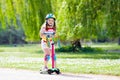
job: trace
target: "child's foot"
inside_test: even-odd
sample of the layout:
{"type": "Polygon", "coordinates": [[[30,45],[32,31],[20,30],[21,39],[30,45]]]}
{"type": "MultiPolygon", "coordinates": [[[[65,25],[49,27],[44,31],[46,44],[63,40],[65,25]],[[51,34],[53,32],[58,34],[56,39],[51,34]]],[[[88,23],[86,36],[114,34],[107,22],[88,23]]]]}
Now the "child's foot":
{"type": "Polygon", "coordinates": [[[48,69],[47,65],[46,67],[45,65],[42,69],[42,71],[47,71],[48,69]]]}
{"type": "Polygon", "coordinates": [[[40,74],[47,74],[48,72],[48,67],[45,67],[45,66],[40,70],[40,74]]]}

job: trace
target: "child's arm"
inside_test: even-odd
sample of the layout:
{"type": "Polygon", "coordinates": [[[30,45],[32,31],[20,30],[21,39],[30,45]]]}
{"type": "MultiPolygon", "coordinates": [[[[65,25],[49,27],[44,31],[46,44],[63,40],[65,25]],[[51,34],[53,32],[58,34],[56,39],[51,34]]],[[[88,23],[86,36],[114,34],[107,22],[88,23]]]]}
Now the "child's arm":
{"type": "Polygon", "coordinates": [[[45,26],[43,25],[40,30],[40,36],[42,39],[46,38],[46,35],[44,34],[45,30],[45,26]]]}

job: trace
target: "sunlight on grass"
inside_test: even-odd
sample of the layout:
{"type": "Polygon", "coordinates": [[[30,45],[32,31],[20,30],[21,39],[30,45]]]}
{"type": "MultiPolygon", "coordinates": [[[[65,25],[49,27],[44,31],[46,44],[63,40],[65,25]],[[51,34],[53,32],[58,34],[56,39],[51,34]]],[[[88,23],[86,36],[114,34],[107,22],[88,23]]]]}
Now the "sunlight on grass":
{"type": "Polygon", "coordinates": [[[120,75],[120,71],[119,73],[120,69],[120,59],[117,60],[103,59],[98,60],[100,59],[60,59],[58,63],[59,67],[61,68],[63,72],[67,72],[78,73],[87,73],[102,74],[109,74],[120,75]]]}
{"type": "MultiPolygon", "coordinates": [[[[89,74],[87,73],[98,74],[107,74],[116,75],[120,75],[120,59],[110,60],[112,59],[80,59],[82,58],[78,59],[65,58],[61,59],[63,58],[59,58],[57,61],[57,63],[58,69],[59,67],[62,72],[77,73],[85,73],[89,74]]],[[[12,68],[25,69],[34,70],[38,70],[38,71],[42,68],[43,64],[43,58],[35,57],[23,57],[25,58],[21,57],[10,56],[8,57],[0,57],[0,67],[12,68]]],[[[49,62],[49,69],[51,66],[51,62],[49,62]]]]}
{"type": "Polygon", "coordinates": [[[97,47],[104,49],[102,50],[120,50],[120,45],[119,45],[115,43],[102,43],[104,44],[100,43],[102,44],[98,43],[100,44],[93,44],[89,46],[96,48],[97,47]]]}
{"type": "MultiPolygon", "coordinates": [[[[57,56],[57,65],[59,69],[60,67],[61,72],[73,73],[77,73],[77,74],[81,73],[94,74],[104,74],[115,75],[119,75],[120,77],[120,54],[118,53],[113,53],[104,51],[102,52],[86,52],[88,53],[80,52],[64,52],[66,53],[60,52],[56,52],[57,56]]],[[[37,45],[28,45],[13,47],[5,46],[1,46],[0,49],[0,67],[3,68],[11,68],[24,69],[35,70],[39,71],[43,66],[43,53],[39,44],[35,44],[37,45]]],[[[117,44],[110,46],[112,45],[101,45],[97,44],[99,45],[93,45],[93,47],[98,46],[103,48],[104,46],[107,47],[103,50],[109,50],[106,48],[119,49],[120,51],[120,47],[116,45],[117,44]],[[113,46],[114,48],[111,47],[113,46]]],[[[51,60],[48,65],[49,65],[49,68],[51,68],[51,60]]]]}

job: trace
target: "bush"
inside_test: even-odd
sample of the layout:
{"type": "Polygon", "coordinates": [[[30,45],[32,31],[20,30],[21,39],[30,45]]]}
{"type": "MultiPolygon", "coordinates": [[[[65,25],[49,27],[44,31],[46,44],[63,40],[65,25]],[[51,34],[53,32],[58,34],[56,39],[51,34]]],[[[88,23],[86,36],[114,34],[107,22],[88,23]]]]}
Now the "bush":
{"type": "Polygon", "coordinates": [[[99,52],[103,50],[99,48],[86,47],[80,49],[82,50],[80,51],[85,52],[99,52]]]}
{"type": "Polygon", "coordinates": [[[87,47],[79,48],[75,48],[71,46],[64,46],[60,48],[57,48],[56,51],[59,52],[99,52],[104,51],[102,49],[98,48],[87,47]]]}
{"type": "Polygon", "coordinates": [[[12,27],[4,29],[0,28],[1,29],[0,32],[0,44],[18,44],[25,43],[24,37],[25,37],[24,31],[20,28],[21,29],[17,28],[12,27]]]}
{"type": "Polygon", "coordinates": [[[71,46],[64,46],[60,48],[57,48],[56,51],[58,52],[73,52],[73,49],[75,49],[71,46]]]}

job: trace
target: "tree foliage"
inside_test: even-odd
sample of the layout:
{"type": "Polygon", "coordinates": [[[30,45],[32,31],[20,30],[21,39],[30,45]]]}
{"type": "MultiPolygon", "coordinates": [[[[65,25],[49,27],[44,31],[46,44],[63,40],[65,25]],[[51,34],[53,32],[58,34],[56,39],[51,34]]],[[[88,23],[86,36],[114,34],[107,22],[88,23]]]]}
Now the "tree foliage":
{"type": "Polygon", "coordinates": [[[0,5],[1,3],[0,10],[0,20],[2,28],[6,28],[10,26],[15,26],[13,27],[18,28],[22,26],[26,37],[26,39],[25,37],[26,41],[38,41],[40,39],[39,36],[39,30],[41,26],[44,21],[45,18],[44,18],[47,13],[50,12],[51,12],[51,4],[49,0],[43,0],[45,1],[41,0],[0,0],[0,5]],[[18,23],[19,21],[20,23],[20,24],[18,23]]]}
{"type": "Polygon", "coordinates": [[[23,27],[20,29],[23,29],[26,37],[25,40],[28,41],[39,41],[39,32],[40,28],[43,23],[45,19],[45,15],[48,13],[52,13],[51,12],[55,14],[57,19],[57,33],[62,41],[77,41],[81,39],[96,39],[115,38],[120,38],[120,0],[0,0],[0,21],[1,27],[0,31],[4,29],[6,29],[10,27],[14,27],[16,29],[20,27],[23,27]]]}
{"type": "MultiPolygon", "coordinates": [[[[61,37],[61,39],[68,40],[86,39],[87,38],[92,39],[92,38],[96,39],[101,38],[99,39],[110,38],[118,38],[120,35],[120,17],[120,1],[118,0],[73,0],[64,0],[57,6],[62,5],[60,6],[58,12],[56,9],[55,11],[57,15],[58,23],[59,27],[58,28],[59,34],[61,37]]],[[[55,2],[57,3],[60,1],[58,0],[55,2]]]]}

